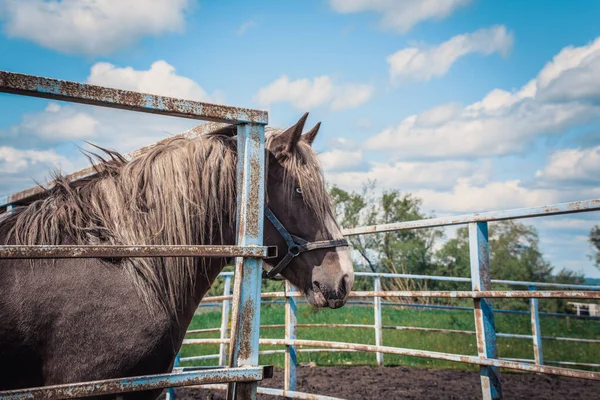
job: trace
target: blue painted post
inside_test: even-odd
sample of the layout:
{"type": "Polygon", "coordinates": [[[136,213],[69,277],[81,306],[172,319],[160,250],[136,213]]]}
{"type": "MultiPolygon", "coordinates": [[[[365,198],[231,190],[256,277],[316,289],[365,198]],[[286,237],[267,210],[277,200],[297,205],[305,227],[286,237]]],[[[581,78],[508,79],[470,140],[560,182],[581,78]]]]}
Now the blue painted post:
{"type": "MultiPolygon", "coordinates": [[[[285,283],[286,299],[286,305],[285,310],[286,314],[285,329],[285,340],[294,340],[298,337],[296,335],[297,329],[297,311],[296,302],[294,297],[287,296],[287,294],[295,291],[295,289],[286,279],[285,283]]],[[[286,345],[285,362],[285,373],[284,390],[289,391],[296,391],[297,365],[297,357],[296,346],[292,345],[286,345]]]]}
{"type": "MultiPolygon", "coordinates": [[[[223,339],[227,338],[228,325],[229,319],[230,304],[230,300],[223,300],[222,307],[222,318],[220,330],[220,338],[223,339]]],[[[220,344],[219,361],[219,366],[226,366],[227,362],[227,347],[225,343],[220,344]]],[[[230,293],[231,282],[231,278],[228,274],[225,278],[223,295],[227,297],[230,293]]]]}
{"type": "MultiPolygon", "coordinates": [[[[382,346],[382,312],[381,308],[382,306],[380,297],[377,296],[373,298],[374,304],[374,320],[375,338],[375,342],[376,346],[382,346]]],[[[374,276],[374,291],[381,291],[381,278],[378,276],[374,276]]],[[[376,356],[377,363],[379,367],[384,366],[383,353],[377,351],[376,356]]]]}
{"type": "MultiPolygon", "coordinates": [[[[530,310],[533,342],[534,358],[536,365],[543,365],[543,353],[541,331],[539,316],[539,306],[537,297],[530,299],[530,310]]],[[[536,291],[536,285],[530,285],[529,288],[532,291],[536,291]]]]}
{"type": "MultiPolygon", "coordinates": [[[[237,131],[238,158],[237,175],[237,245],[262,245],[263,239],[265,148],[264,125],[250,123],[238,125],[237,131]]],[[[232,317],[229,367],[258,366],[261,280],[263,263],[261,258],[237,258],[236,260],[232,317]]],[[[256,399],[257,382],[228,383],[227,399],[256,399]]]]}
{"type": "MultiPolygon", "coordinates": [[[[491,291],[491,278],[489,258],[488,231],[488,222],[470,222],[469,227],[469,240],[472,291],[491,291]]],[[[498,355],[492,303],[486,299],[474,299],[474,312],[478,353],[480,357],[497,359],[498,355]]],[[[503,398],[500,381],[500,376],[497,367],[487,366],[480,366],[480,372],[483,400],[499,400],[503,398]]]]}
{"type": "MultiPolygon", "coordinates": [[[[168,388],[166,393],[165,400],[176,400],[176,395],[175,388],[168,388]]],[[[178,352],[175,359],[173,367],[173,369],[179,367],[180,359],[180,352],[178,352]]]]}

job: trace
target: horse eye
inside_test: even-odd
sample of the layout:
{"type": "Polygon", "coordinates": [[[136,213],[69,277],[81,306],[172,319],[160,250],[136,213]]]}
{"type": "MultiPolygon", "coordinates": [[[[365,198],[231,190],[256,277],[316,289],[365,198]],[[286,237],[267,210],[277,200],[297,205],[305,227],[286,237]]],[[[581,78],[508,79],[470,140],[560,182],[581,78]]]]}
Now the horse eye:
{"type": "Polygon", "coordinates": [[[302,189],[300,187],[296,187],[295,191],[297,192],[295,193],[302,194],[302,189]]]}

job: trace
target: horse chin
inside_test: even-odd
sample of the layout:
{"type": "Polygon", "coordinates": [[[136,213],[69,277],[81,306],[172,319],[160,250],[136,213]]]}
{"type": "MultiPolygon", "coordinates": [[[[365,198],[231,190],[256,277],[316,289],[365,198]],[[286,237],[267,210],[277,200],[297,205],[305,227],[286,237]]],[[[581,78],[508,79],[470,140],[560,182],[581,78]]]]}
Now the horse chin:
{"type": "Polygon", "coordinates": [[[327,300],[323,294],[319,291],[309,290],[304,294],[309,304],[313,306],[323,308],[327,307],[332,309],[336,309],[341,307],[346,304],[346,299],[333,299],[327,300]]]}

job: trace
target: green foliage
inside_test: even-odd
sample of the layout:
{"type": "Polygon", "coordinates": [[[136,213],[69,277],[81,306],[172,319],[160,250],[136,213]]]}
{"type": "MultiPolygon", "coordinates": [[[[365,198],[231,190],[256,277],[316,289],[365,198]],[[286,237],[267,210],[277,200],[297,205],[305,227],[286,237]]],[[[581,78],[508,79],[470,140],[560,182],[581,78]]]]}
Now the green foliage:
{"type": "Polygon", "coordinates": [[[593,227],[590,232],[590,236],[589,240],[592,245],[594,248],[594,260],[596,267],[600,268],[600,225],[596,225],[598,226],[593,227]]]}
{"type": "MultiPolygon", "coordinates": [[[[563,269],[554,275],[552,265],[543,256],[539,247],[539,238],[536,230],[532,227],[512,220],[489,223],[489,241],[491,275],[493,279],[584,284],[584,277],[571,271],[563,269]]],[[[436,275],[460,276],[470,276],[470,269],[468,235],[468,230],[465,226],[458,229],[456,238],[447,241],[437,255],[437,266],[436,275]]],[[[528,299],[499,299],[494,301],[494,306],[499,308],[528,310],[528,299]]],[[[566,311],[566,300],[555,299],[543,302],[543,310],[551,312],[566,311]]],[[[515,286],[503,285],[494,285],[495,290],[515,290],[515,286]]],[[[522,287],[518,290],[527,289],[522,287]]]]}
{"type": "MultiPolygon", "coordinates": [[[[463,277],[470,277],[470,263],[468,229],[464,226],[458,229],[456,237],[447,240],[437,252],[434,246],[444,238],[441,229],[416,229],[350,237],[352,248],[360,255],[355,269],[384,272],[463,277]]],[[[585,282],[582,275],[564,269],[555,274],[553,266],[544,257],[539,247],[538,232],[531,226],[513,220],[489,223],[489,236],[491,272],[494,279],[569,283],[579,284],[585,282]]],[[[421,200],[409,194],[404,194],[396,190],[379,192],[374,183],[367,183],[361,193],[345,191],[335,186],[329,190],[335,202],[338,221],[345,227],[351,227],[418,220],[433,217],[421,212],[421,200]]],[[[470,290],[469,282],[424,281],[400,279],[384,279],[381,284],[385,290],[415,290],[419,289],[470,290]]],[[[494,305],[501,308],[528,309],[528,300],[524,299],[495,300],[494,305]]],[[[446,304],[469,305],[469,299],[412,299],[411,302],[426,301],[446,304]]],[[[566,310],[566,300],[544,301],[546,311],[557,312],[566,310]]],[[[590,241],[600,250],[600,226],[592,230],[590,241]]],[[[493,289],[502,290],[527,289],[504,285],[495,285],[493,289]]],[[[356,281],[362,287],[366,284],[356,281]]],[[[596,261],[600,261],[600,251],[596,261]]]]}
{"type": "MultiPolygon", "coordinates": [[[[422,274],[433,269],[433,245],[437,239],[442,238],[442,232],[436,229],[422,230],[407,230],[349,237],[353,249],[359,253],[361,259],[357,266],[357,270],[369,270],[373,272],[384,272],[422,274]]],[[[362,193],[349,193],[335,186],[330,190],[335,204],[338,221],[345,227],[353,227],[366,225],[385,224],[394,222],[418,220],[432,217],[420,212],[421,200],[409,194],[403,194],[396,190],[385,191],[376,196],[375,183],[370,183],[364,186],[362,193]]],[[[416,289],[414,282],[400,279],[390,280],[385,279],[382,283],[384,289],[393,290],[407,290],[416,289]]]]}

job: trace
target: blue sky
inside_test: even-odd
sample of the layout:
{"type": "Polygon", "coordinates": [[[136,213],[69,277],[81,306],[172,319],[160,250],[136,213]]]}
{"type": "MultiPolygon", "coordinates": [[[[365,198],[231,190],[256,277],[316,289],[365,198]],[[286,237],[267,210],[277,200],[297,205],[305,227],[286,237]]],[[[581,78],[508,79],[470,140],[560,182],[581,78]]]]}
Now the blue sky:
{"type": "MultiPolygon", "coordinates": [[[[320,153],[327,180],[349,190],[358,190],[367,179],[377,179],[380,187],[412,192],[423,199],[423,209],[442,215],[522,207],[600,197],[600,29],[597,23],[600,3],[588,1],[516,1],[458,0],[398,1],[386,0],[243,1],[143,0],[0,0],[0,69],[213,102],[267,109],[271,125],[286,126],[295,122],[305,111],[310,112],[309,123],[324,122],[314,146],[320,153]]],[[[44,181],[50,167],[69,172],[87,165],[77,148],[87,140],[125,152],[194,126],[194,122],[0,94],[0,195],[30,187],[33,179],[44,181]]],[[[539,229],[542,249],[558,270],[564,267],[600,277],[587,256],[591,251],[586,237],[600,214],[593,213],[526,221],[539,229]]]]}

